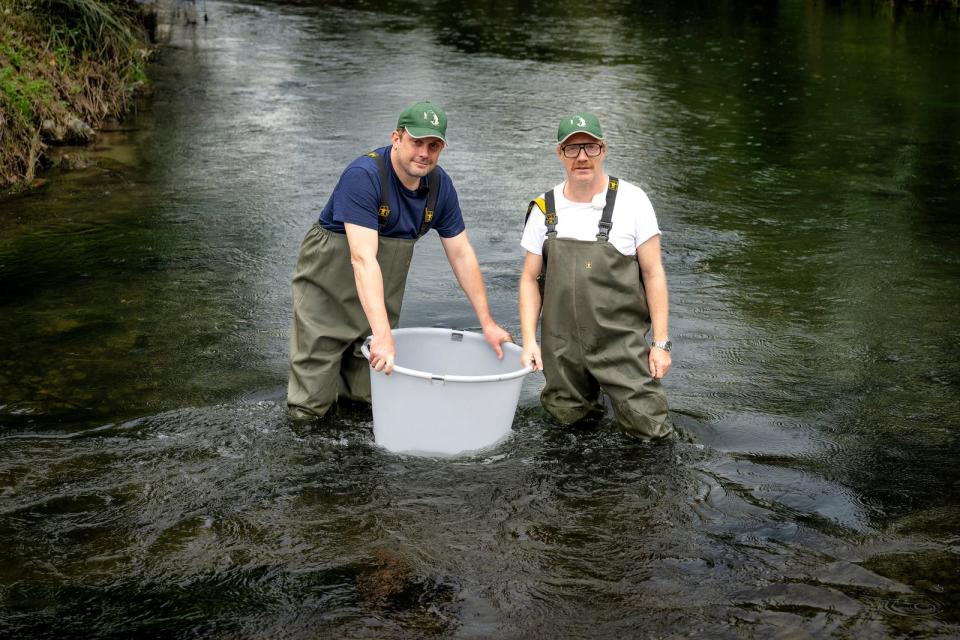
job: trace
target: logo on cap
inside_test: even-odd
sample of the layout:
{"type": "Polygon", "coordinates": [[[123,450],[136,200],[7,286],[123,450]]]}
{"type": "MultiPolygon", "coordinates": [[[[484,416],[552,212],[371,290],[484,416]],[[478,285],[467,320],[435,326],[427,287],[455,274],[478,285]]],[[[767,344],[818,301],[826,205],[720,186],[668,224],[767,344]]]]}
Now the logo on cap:
{"type": "Polygon", "coordinates": [[[586,122],[584,118],[582,116],[578,116],[577,121],[577,126],[580,127],[585,127],[587,123],[586,122]]]}
{"type": "Polygon", "coordinates": [[[439,119],[437,115],[433,110],[428,112],[423,112],[423,118],[425,121],[429,121],[431,125],[435,127],[439,125],[439,119]]]}

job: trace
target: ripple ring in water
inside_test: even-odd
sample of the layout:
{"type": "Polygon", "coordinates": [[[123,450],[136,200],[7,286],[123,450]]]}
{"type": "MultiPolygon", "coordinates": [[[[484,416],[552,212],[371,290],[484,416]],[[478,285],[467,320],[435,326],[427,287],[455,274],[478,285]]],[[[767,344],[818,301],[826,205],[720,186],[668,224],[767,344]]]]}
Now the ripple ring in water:
{"type": "Polygon", "coordinates": [[[920,595],[904,595],[891,600],[883,600],[880,607],[885,611],[901,616],[913,618],[927,618],[936,616],[944,608],[939,603],[927,597],[920,595]]]}

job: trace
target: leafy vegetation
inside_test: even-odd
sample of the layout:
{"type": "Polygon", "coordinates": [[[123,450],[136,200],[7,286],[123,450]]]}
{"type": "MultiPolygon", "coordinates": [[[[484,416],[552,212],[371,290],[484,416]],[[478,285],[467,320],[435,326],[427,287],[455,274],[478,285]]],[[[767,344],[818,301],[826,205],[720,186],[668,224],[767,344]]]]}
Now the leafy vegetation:
{"type": "Polygon", "coordinates": [[[0,184],[28,184],[44,160],[43,150],[50,144],[84,141],[92,127],[100,126],[106,118],[121,116],[128,111],[136,94],[146,87],[145,67],[149,51],[143,11],[134,0],[0,0],[0,184]]]}

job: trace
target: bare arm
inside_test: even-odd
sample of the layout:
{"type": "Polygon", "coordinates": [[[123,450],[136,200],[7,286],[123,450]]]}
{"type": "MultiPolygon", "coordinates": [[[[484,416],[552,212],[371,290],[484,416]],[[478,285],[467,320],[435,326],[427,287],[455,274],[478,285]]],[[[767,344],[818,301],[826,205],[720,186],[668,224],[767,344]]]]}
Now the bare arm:
{"type": "Polygon", "coordinates": [[[525,258],[519,286],[519,310],[522,334],[523,349],[521,356],[521,363],[525,366],[532,366],[534,370],[542,370],[543,366],[541,352],[536,339],[536,332],[542,310],[542,300],[537,279],[542,267],[543,261],[542,256],[527,251],[525,258]]]}
{"type": "Polygon", "coordinates": [[[490,313],[480,268],[474,251],[464,231],[452,238],[441,238],[443,249],[457,279],[473,307],[486,339],[497,354],[498,358],[503,358],[501,343],[513,341],[509,334],[495,323],[490,313]]]}
{"type": "MultiPolygon", "coordinates": [[[[651,332],[654,341],[664,341],[669,339],[669,305],[666,275],[662,264],[659,235],[655,235],[637,247],[637,255],[651,319],[651,332]]],[[[661,378],[667,375],[672,364],[671,354],[663,349],[651,348],[649,358],[650,369],[653,378],[661,378]]]]}
{"type": "Polygon", "coordinates": [[[370,347],[370,364],[378,371],[392,372],[395,358],[395,347],[384,299],[384,290],[382,274],[376,258],[379,236],[377,231],[353,224],[348,223],[344,225],[351,254],[351,261],[360,302],[371,328],[372,336],[370,347]]]}

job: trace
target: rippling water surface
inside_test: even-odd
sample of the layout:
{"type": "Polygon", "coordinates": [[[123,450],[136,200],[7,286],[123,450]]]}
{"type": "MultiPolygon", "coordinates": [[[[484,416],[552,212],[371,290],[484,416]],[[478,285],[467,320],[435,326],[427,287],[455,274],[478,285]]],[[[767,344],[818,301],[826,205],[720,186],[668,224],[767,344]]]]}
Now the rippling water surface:
{"type": "MultiPolygon", "coordinates": [[[[960,634],[960,474],[958,470],[960,211],[960,41],[956,16],[804,3],[565,3],[456,3],[434,0],[426,3],[207,3],[208,23],[176,25],[152,72],[156,91],[133,120],[99,138],[89,170],[50,175],[45,189],[0,203],[0,544],[0,636],[41,637],[947,637],[960,634]],[[369,411],[349,406],[324,428],[298,428],[284,418],[289,282],[298,246],[346,162],[386,141],[400,109],[425,96],[447,107],[451,143],[441,160],[456,182],[496,318],[516,335],[520,231],[527,199],[563,178],[550,146],[558,117],[577,107],[599,112],[609,136],[609,171],[645,187],[658,211],[670,284],[675,366],[666,384],[679,437],[659,444],[630,441],[608,421],[575,430],[552,427],[537,404],[542,377],[528,375],[510,440],[479,456],[446,460],[391,455],[374,445],[369,411]]],[[[432,234],[419,243],[400,324],[475,328],[476,322],[432,234]]]]}

